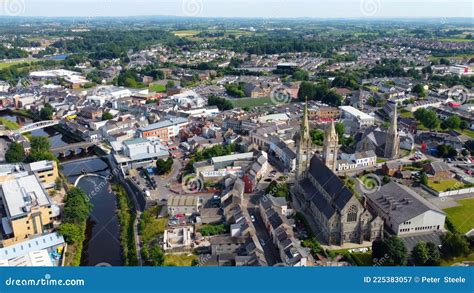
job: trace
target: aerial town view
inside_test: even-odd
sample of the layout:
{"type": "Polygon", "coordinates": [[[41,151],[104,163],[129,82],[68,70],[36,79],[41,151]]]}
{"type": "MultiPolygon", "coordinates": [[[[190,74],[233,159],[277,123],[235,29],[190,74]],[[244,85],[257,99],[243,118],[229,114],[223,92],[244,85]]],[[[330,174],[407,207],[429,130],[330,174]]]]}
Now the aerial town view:
{"type": "MultiPolygon", "coordinates": [[[[414,4],[409,18],[391,17],[390,0],[338,1],[339,5],[352,5],[356,16],[339,14],[315,17],[301,5],[319,1],[259,1],[252,9],[250,1],[232,0],[222,14],[217,13],[218,0],[137,1],[137,6],[177,6],[178,14],[154,11],[139,14],[132,8],[114,8],[134,1],[75,1],[67,7],[50,1],[0,0],[0,267],[125,267],[295,267],[474,266],[474,17],[443,16],[415,18],[422,9],[414,4]],[[93,4],[90,17],[81,12],[93,4]]],[[[468,14],[473,2],[460,0],[461,10],[468,14]]],[[[417,1],[418,5],[430,6],[430,1],[417,1]]]]}

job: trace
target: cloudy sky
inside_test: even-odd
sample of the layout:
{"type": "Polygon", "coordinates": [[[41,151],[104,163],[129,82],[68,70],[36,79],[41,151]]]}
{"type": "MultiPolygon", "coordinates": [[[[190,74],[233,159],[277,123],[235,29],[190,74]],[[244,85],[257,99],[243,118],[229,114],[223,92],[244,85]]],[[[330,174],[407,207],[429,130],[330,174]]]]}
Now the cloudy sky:
{"type": "Polygon", "coordinates": [[[331,18],[370,18],[405,17],[469,17],[474,19],[474,1],[470,0],[0,0],[0,15],[21,16],[128,16],[161,15],[208,17],[298,17],[331,18]]]}

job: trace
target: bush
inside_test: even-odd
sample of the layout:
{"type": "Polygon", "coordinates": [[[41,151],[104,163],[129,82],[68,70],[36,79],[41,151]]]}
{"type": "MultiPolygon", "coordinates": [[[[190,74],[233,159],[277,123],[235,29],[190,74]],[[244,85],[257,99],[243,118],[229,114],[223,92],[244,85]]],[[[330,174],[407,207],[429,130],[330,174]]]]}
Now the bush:
{"type": "Polygon", "coordinates": [[[199,232],[204,236],[210,236],[222,234],[227,233],[229,232],[229,228],[227,225],[223,224],[211,224],[209,225],[205,225],[198,229],[198,233],[199,232]]]}

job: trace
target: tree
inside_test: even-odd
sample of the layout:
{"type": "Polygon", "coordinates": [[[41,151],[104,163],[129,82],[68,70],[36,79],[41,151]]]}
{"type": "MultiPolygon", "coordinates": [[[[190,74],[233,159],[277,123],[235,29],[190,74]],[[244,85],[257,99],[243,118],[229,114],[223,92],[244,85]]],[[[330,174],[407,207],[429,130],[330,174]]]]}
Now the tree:
{"type": "Polygon", "coordinates": [[[166,84],[166,89],[169,89],[175,87],[175,85],[174,81],[168,80],[166,84]]]}
{"type": "Polygon", "coordinates": [[[440,123],[438,118],[435,112],[431,111],[426,111],[425,115],[422,121],[421,121],[424,126],[430,130],[435,129],[438,127],[440,123]]]}
{"type": "Polygon", "coordinates": [[[411,256],[413,261],[415,265],[422,266],[426,265],[429,259],[429,252],[426,243],[423,241],[419,241],[415,246],[412,251],[411,256]]]}
{"type": "Polygon", "coordinates": [[[459,125],[460,129],[461,129],[463,130],[469,128],[469,123],[465,120],[461,120],[460,127],[459,125]]]}
{"type": "Polygon", "coordinates": [[[437,149],[438,155],[439,157],[446,158],[451,158],[457,156],[457,151],[450,145],[446,145],[442,144],[444,145],[438,145],[437,149]]]}
{"type": "Polygon", "coordinates": [[[78,225],[71,223],[62,223],[58,228],[58,232],[63,236],[65,241],[69,244],[72,244],[80,242],[83,238],[82,232],[80,227],[78,225]]]}
{"type": "Polygon", "coordinates": [[[420,182],[425,185],[429,184],[428,183],[428,177],[426,173],[424,172],[422,172],[420,176],[420,182]]]}
{"type": "Polygon", "coordinates": [[[373,258],[384,259],[383,265],[390,266],[402,266],[406,265],[408,254],[407,250],[402,240],[396,236],[393,236],[382,239],[384,240],[377,240],[373,242],[372,250],[372,254],[373,258]]]}
{"type": "Polygon", "coordinates": [[[173,163],[173,159],[171,158],[166,159],[168,160],[158,159],[156,162],[157,173],[160,175],[166,174],[170,172],[172,169],[173,163]]]}
{"type": "Polygon", "coordinates": [[[54,108],[48,103],[46,103],[42,109],[40,111],[40,115],[41,119],[46,120],[51,120],[53,116],[54,110],[54,108]]]}
{"type": "Polygon", "coordinates": [[[50,147],[50,143],[47,137],[33,137],[31,140],[31,150],[40,151],[49,151],[50,147]]]}
{"type": "Polygon", "coordinates": [[[85,192],[79,188],[73,187],[67,193],[65,199],[65,204],[63,212],[64,222],[80,224],[85,222],[89,216],[92,207],[87,196],[85,192]]]}
{"type": "Polygon", "coordinates": [[[104,112],[102,115],[101,120],[103,121],[113,119],[113,115],[109,112],[104,112]]]}
{"type": "Polygon", "coordinates": [[[449,117],[444,121],[444,122],[447,127],[448,128],[452,129],[456,129],[460,128],[461,122],[461,120],[459,116],[453,115],[449,117]]]}
{"type": "Polygon", "coordinates": [[[431,129],[435,129],[438,127],[440,122],[439,119],[434,111],[423,109],[425,108],[419,108],[421,109],[416,110],[414,114],[415,119],[421,122],[423,126],[431,130],[431,129]]]}
{"type": "Polygon", "coordinates": [[[436,244],[432,242],[428,242],[427,244],[428,254],[429,257],[426,263],[427,266],[438,266],[440,262],[440,252],[437,245],[436,244]]]}
{"type": "Polygon", "coordinates": [[[31,140],[31,148],[30,153],[27,159],[27,161],[31,162],[35,162],[44,160],[48,160],[52,161],[57,160],[55,156],[50,151],[50,143],[47,137],[33,137],[31,140]]]}
{"type": "Polygon", "coordinates": [[[453,233],[449,231],[447,233],[441,236],[442,247],[441,250],[445,258],[449,258],[463,256],[469,254],[470,250],[468,241],[466,239],[463,234],[457,233],[453,233]]]}
{"type": "Polygon", "coordinates": [[[416,94],[420,97],[426,97],[426,91],[424,87],[424,85],[420,84],[415,85],[412,89],[412,92],[416,94]]]}
{"type": "Polygon", "coordinates": [[[25,154],[23,146],[19,143],[14,142],[10,144],[9,148],[6,152],[5,154],[5,158],[8,163],[17,163],[22,162],[25,158],[25,154]]]}
{"type": "Polygon", "coordinates": [[[474,155],[474,140],[470,140],[466,142],[464,146],[471,154],[472,155],[474,155]]]}
{"type": "Polygon", "coordinates": [[[345,136],[344,138],[345,131],[345,127],[343,123],[341,122],[337,122],[335,125],[335,129],[338,136],[339,145],[340,144],[344,144],[345,136]]]}
{"type": "Polygon", "coordinates": [[[289,186],[285,183],[279,183],[275,180],[270,183],[266,190],[266,193],[275,197],[283,197],[287,198],[289,194],[289,186]]]}
{"type": "Polygon", "coordinates": [[[210,95],[208,98],[208,105],[211,106],[217,106],[220,111],[230,110],[233,109],[233,104],[228,100],[227,99],[218,97],[214,95],[210,95]]]}
{"type": "Polygon", "coordinates": [[[312,141],[312,143],[316,145],[321,146],[323,145],[324,137],[324,131],[319,129],[312,129],[310,130],[310,134],[312,141]]]}
{"type": "Polygon", "coordinates": [[[162,266],[165,260],[165,256],[160,246],[157,245],[153,247],[150,253],[151,259],[150,261],[152,266],[162,266]]]}

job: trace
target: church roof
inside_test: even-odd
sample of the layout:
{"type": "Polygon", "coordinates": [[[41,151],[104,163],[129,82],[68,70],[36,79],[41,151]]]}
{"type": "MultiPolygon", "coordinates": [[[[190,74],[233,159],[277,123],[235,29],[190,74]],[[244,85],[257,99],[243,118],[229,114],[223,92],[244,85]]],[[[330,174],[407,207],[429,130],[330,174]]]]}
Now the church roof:
{"type": "Polygon", "coordinates": [[[353,197],[353,193],[345,186],[344,182],[323,163],[318,157],[314,156],[311,160],[310,164],[309,175],[313,177],[321,186],[329,196],[330,201],[324,196],[315,188],[313,186],[311,182],[308,178],[304,179],[301,183],[307,200],[311,200],[318,209],[329,219],[336,211],[342,210],[353,197]]]}

